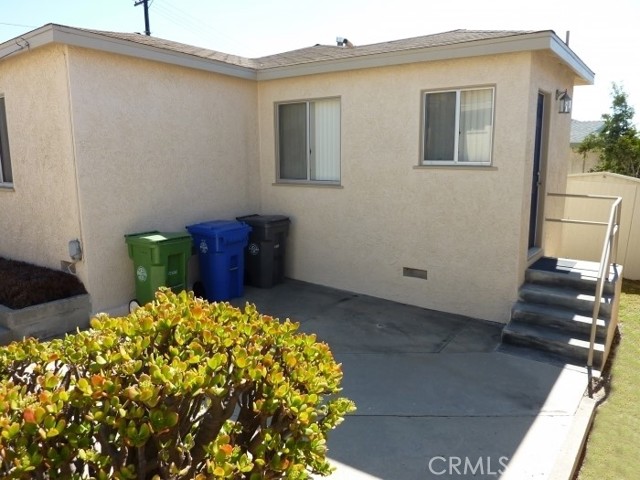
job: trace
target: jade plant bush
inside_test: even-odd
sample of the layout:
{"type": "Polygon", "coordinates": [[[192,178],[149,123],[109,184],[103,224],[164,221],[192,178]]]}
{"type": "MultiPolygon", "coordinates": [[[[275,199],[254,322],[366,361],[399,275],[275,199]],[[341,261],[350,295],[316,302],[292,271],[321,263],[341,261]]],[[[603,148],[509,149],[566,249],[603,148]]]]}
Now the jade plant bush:
{"type": "Polygon", "coordinates": [[[43,343],[31,338],[0,348],[0,477],[20,479],[221,479],[308,479],[311,473],[330,474],[326,443],[328,431],[336,427],[355,406],[350,400],[339,396],[342,373],[327,345],[297,331],[299,325],[259,314],[251,304],[240,310],[226,303],[210,303],[187,292],[176,294],[161,288],[153,301],[125,317],[113,318],[103,314],[92,319],[92,329],[43,343]]]}

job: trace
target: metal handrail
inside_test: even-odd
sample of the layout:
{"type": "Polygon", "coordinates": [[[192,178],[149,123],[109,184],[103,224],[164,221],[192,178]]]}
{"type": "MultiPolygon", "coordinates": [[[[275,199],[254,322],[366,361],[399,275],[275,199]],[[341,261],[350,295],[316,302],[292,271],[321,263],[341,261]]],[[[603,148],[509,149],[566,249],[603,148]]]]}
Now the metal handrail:
{"type": "Polygon", "coordinates": [[[578,220],[563,218],[545,218],[546,221],[556,222],[563,223],[580,224],[583,225],[593,225],[606,226],[609,224],[606,222],[588,221],[582,220],[578,220]]]}
{"type": "Polygon", "coordinates": [[[596,199],[615,200],[622,197],[616,196],[603,195],[591,194],[580,194],[560,193],[548,192],[546,196],[553,196],[569,198],[575,198],[596,199]]]}
{"type": "Polygon", "coordinates": [[[600,305],[602,298],[606,272],[606,278],[608,278],[610,273],[611,265],[615,264],[617,254],[618,240],[618,234],[620,222],[620,208],[623,197],[617,197],[611,207],[607,229],[604,241],[596,289],[596,296],[594,304],[590,337],[590,343],[587,364],[588,369],[593,366],[593,360],[595,343],[597,320],[599,316],[600,305]]]}
{"type": "Polygon", "coordinates": [[[548,221],[589,225],[607,226],[598,272],[595,295],[595,299],[592,314],[592,319],[589,348],[587,362],[587,367],[590,372],[593,365],[593,360],[598,320],[605,282],[609,275],[612,266],[615,265],[618,247],[618,234],[620,223],[622,197],[616,196],[593,195],[558,193],[547,193],[548,196],[552,196],[568,198],[598,199],[613,200],[610,210],[608,222],[601,222],[560,218],[544,218],[548,221]]]}

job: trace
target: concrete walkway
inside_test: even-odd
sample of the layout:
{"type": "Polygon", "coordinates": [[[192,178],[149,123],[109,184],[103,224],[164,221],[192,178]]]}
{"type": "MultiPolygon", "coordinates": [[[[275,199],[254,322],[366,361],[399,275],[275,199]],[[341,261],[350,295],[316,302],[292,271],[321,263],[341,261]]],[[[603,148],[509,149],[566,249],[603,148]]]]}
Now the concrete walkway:
{"type": "Polygon", "coordinates": [[[594,405],[584,394],[587,383],[587,374],[573,367],[551,365],[497,351],[502,325],[395,303],[366,296],[289,280],[271,289],[246,288],[244,299],[235,299],[234,304],[255,303],[261,313],[299,321],[303,331],[317,334],[320,339],[328,342],[344,371],[343,394],[356,402],[358,410],[329,436],[329,456],[338,469],[330,478],[338,480],[356,479],[416,480],[449,478],[526,479],[568,479],[591,419],[594,405]]]}

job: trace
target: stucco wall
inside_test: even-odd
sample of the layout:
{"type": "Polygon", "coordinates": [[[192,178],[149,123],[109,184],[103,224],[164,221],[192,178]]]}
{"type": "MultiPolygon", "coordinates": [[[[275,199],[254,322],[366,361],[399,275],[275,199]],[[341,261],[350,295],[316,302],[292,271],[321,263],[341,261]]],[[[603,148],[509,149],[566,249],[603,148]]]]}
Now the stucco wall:
{"type": "Polygon", "coordinates": [[[262,82],[259,87],[262,211],[287,214],[293,219],[288,253],[287,276],[435,309],[505,322],[519,285],[519,257],[527,253],[522,251],[522,197],[532,151],[530,129],[514,127],[529,124],[534,102],[521,92],[531,90],[530,55],[526,53],[328,74],[262,82]],[[421,94],[422,90],[473,86],[496,85],[493,161],[491,168],[418,168],[420,149],[421,94]],[[340,96],[342,113],[341,188],[275,185],[274,102],[321,97],[340,96]],[[403,277],[403,267],[428,270],[428,280],[403,277]]]}
{"type": "MultiPolygon", "coordinates": [[[[546,122],[546,143],[543,147],[544,165],[542,192],[546,195],[541,197],[542,227],[542,237],[541,244],[545,255],[556,256],[561,242],[562,230],[560,224],[543,221],[545,217],[560,217],[564,207],[564,199],[560,197],[548,197],[545,193],[564,193],[566,189],[566,180],[568,169],[567,159],[570,151],[569,141],[571,124],[570,114],[558,114],[558,104],[555,98],[555,91],[567,89],[572,96],[573,80],[572,74],[548,53],[534,53],[532,59],[530,95],[533,103],[539,91],[545,94],[546,122]]],[[[534,108],[529,117],[529,131],[533,133],[529,139],[526,171],[530,173],[532,166],[533,148],[536,112],[534,108]]],[[[530,183],[524,186],[525,193],[523,205],[523,214],[528,215],[530,204],[530,191],[531,187],[530,183]]],[[[523,281],[524,269],[520,269],[522,277],[519,282],[523,281]]],[[[530,177],[525,177],[525,182],[530,182],[530,177]]]]}
{"type": "Polygon", "coordinates": [[[66,47],[53,45],[4,59],[0,64],[0,95],[5,96],[5,101],[14,189],[0,189],[0,255],[60,269],[62,260],[70,260],[68,253],[68,241],[80,237],[80,227],[78,221],[78,206],[75,184],[75,171],[69,115],[68,79],[65,66],[66,60],[66,47]]]}
{"type": "Polygon", "coordinates": [[[125,234],[151,230],[182,231],[187,224],[217,219],[231,219],[238,215],[254,213],[259,209],[257,146],[256,86],[254,82],[127,57],[74,48],[70,55],[71,103],[77,162],[85,259],[89,268],[87,283],[92,293],[94,310],[110,309],[122,305],[134,296],[133,269],[124,238],[125,234]]]}
{"type": "MultiPolygon", "coordinates": [[[[80,236],[85,256],[78,272],[92,294],[94,310],[110,310],[123,305],[134,295],[132,266],[123,235],[151,229],[182,232],[186,224],[256,212],[286,214],[292,218],[286,273],[291,277],[421,306],[497,321],[506,321],[526,266],[531,169],[537,93],[542,90],[547,97],[544,186],[547,191],[563,191],[567,168],[569,117],[556,114],[555,89],[571,87],[570,74],[547,54],[523,53],[425,63],[267,81],[257,83],[189,69],[77,48],[48,47],[15,59],[24,73],[9,81],[2,77],[0,92],[6,94],[10,132],[32,131],[38,142],[22,137],[15,148],[39,175],[28,176],[39,187],[50,186],[53,171],[60,172],[52,192],[17,203],[7,219],[16,222],[10,241],[1,242],[30,260],[42,250],[45,262],[54,266],[67,257],[67,241],[80,236]],[[492,167],[473,168],[419,167],[423,91],[458,87],[495,86],[495,111],[492,167]],[[341,187],[275,185],[274,106],[275,102],[339,96],[341,103],[341,187]],[[428,280],[403,277],[403,267],[427,270],[428,280]],[[15,221],[18,209],[31,207],[40,213],[25,222],[15,221]],[[26,88],[24,107],[12,100],[7,92],[26,88]],[[11,117],[25,109],[40,120],[30,126],[28,114],[12,125],[11,117]],[[40,245],[42,231],[57,246],[40,245]],[[38,53],[46,61],[30,62],[29,55],[38,53]],[[45,88],[52,77],[54,86],[45,88]]],[[[18,198],[25,169],[13,155],[16,192],[0,192],[0,198],[18,198]]],[[[544,229],[545,248],[557,242],[551,228],[544,229]]]]}

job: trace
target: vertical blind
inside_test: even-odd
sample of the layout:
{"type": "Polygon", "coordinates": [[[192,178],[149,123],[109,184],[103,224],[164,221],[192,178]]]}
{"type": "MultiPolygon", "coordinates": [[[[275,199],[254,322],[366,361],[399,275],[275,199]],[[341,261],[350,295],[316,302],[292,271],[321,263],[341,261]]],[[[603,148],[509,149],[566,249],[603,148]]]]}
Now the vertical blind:
{"type": "Polygon", "coordinates": [[[460,95],[460,132],[458,158],[459,162],[489,162],[491,152],[493,91],[489,89],[478,90],[462,91],[460,95]]]}
{"type": "Polygon", "coordinates": [[[340,101],[337,99],[331,99],[313,102],[313,115],[309,115],[314,124],[313,133],[313,141],[312,145],[316,147],[311,149],[311,180],[334,181],[340,181],[340,101]]]}

